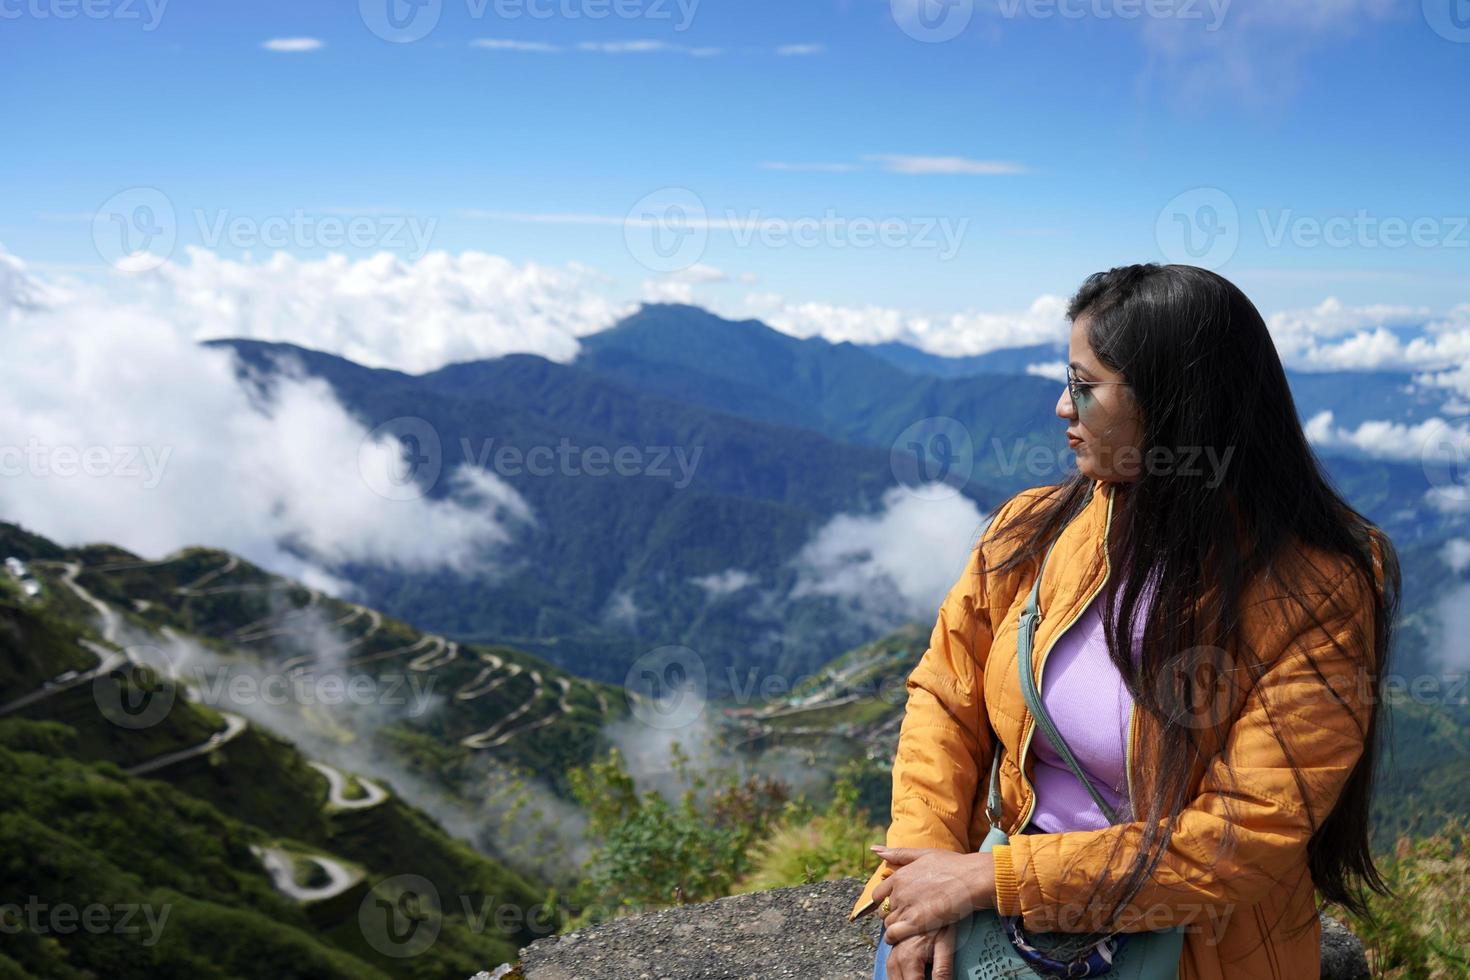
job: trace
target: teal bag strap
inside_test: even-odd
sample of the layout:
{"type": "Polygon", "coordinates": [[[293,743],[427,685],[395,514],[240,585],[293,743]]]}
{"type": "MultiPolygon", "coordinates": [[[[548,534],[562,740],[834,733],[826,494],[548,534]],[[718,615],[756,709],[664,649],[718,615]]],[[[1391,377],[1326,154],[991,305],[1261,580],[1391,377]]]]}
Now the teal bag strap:
{"type": "Polygon", "coordinates": [[[986,811],[992,828],[998,828],[1002,819],[1002,797],[999,779],[999,769],[1003,747],[997,738],[993,738],[994,744],[993,755],[986,806],[986,811]]]}

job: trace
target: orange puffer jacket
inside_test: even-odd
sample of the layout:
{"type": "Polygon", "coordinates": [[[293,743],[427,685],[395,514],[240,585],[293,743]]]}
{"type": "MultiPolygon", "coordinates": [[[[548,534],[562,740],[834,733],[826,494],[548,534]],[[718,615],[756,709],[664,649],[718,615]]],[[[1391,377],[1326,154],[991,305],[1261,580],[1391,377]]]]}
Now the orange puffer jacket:
{"type": "MultiPolygon", "coordinates": [[[[1345,558],[1303,548],[1291,558],[1312,562],[1332,587],[1291,593],[1258,580],[1242,599],[1241,634],[1262,660],[1258,678],[1237,695],[1215,742],[1224,750],[1195,767],[1195,798],[1173,823],[1172,839],[1153,874],[1130,904],[1140,928],[1189,927],[1179,971],[1185,980],[1256,978],[1314,980],[1319,974],[1319,929],[1306,849],[1314,827],[1329,813],[1362,752],[1370,698],[1366,669],[1373,637],[1373,594],[1345,558]],[[1301,606],[1315,606],[1317,626],[1301,606]]],[[[895,761],[888,846],[975,851],[989,829],[983,801],[992,757],[992,729],[1004,748],[1001,766],[1002,816],[1011,844],[995,849],[998,911],[1019,916],[1030,931],[1084,930],[1101,925],[1082,914],[1100,877],[1115,879],[1133,860],[1143,823],[1121,823],[1101,831],[1016,835],[1034,807],[1029,750],[1035,725],[1021,694],[1016,661],[1017,620],[1035,577],[1036,561],[982,578],[973,550],[967,568],[941,605],[928,650],[906,680],[907,704],[895,761]]],[[[1038,679],[1052,644],[1083,611],[1108,577],[1107,533],[1113,510],[1112,485],[1097,480],[1089,503],[1062,532],[1044,570],[1034,651],[1038,679]]],[[[1135,712],[1126,761],[1130,788],[1147,784],[1157,729],[1147,711],[1135,712]]],[[[1055,492],[1038,487],[1013,497],[990,525],[997,530],[1026,499],[1055,492]]],[[[867,883],[853,914],[870,904],[871,891],[895,869],[884,862],[867,883]]],[[[988,530],[983,545],[990,567],[1005,555],[988,530]]],[[[1374,540],[1380,588],[1382,547],[1374,540]]]]}

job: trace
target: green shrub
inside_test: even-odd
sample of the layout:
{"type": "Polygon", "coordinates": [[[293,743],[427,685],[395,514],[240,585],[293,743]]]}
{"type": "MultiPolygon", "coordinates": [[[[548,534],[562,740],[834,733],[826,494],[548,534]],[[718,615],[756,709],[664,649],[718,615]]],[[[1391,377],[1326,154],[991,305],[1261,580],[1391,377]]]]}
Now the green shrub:
{"type": "Polygon", "coordinates": [[[769,835],[755,845],[751,859],[753,871],[740,885],[739,892],[751,892],[847,877],[867,878],[876,863],[869,846],[883,841],[882,829],[872,824],[866,811],[860,808],[855,766],[849,764],[840,771],[833,788],[833,799],[826,813],[814,814],[804,800],[788,804],[780,822],[769,835]]]}
{"type": "Polygon", "coordinates": [[[639,793],[616,748],[606,759],[570,773],[572,790],[589,817],[589,837],[596,842],[582,890],[585,909],[577,924],[610,916],[618,910],[639,910],[724,896],[749,869],[750,847],[767,832],[786,801],[786,788],[775,780],[753,776],[742,780],[729,771],[702,778],[691,774],[687,757],[676,744],[673,748],[673,772],[685,786],[677,802],[669,802],[655,790],[639,793]]]}
{"type": "Polygon", "coordinates": [[[1393,895],[1373,898],[1370,917],[1349,919],[1353,929],[1363,940],[1376,974],[1395,980],[1446,980],[1470,976],[1470,865],[1470,828],[1457,819],[1436,835],[1420,839],[1400,838],[1393,855],[1380,863],[1393,895]]]}

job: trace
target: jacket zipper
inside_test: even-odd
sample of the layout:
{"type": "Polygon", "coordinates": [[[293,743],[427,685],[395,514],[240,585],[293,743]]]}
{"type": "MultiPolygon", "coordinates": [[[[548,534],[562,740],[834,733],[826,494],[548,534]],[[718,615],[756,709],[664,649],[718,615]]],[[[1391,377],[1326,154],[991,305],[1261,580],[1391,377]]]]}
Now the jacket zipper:
{"type": "Polygon", "coordinates": [[[1129,714],[1128,735],[1125,751],[1125,786],[1128,796],[1128,808],[1126,812],[1136,817],[1136,812],[1133,808],[1135,797],[1132,781],[1133,761],[1133,749],[1137,728],[1137,722],[1136,701],[1130,704],[1129,714]]]}
{"type": "MultiPolygon", "coordinates": [[[[1106,584],[1110,575],[1110,564],[1108,542],[1114,496],[1111,487],[1108,491],[1107,514],[1104,531],[1104,576],[1098,585],[1072,618],[1056,632],[1042,652],[1036,671],[1037,692],[1042,690],[1046,660],[1057,640],[1076,622],[1106,584]]],[[[1025,809],[1010,832],[1014,834],[1028,824],[1036,804],[1036,792],[1031,779],[1026,775],[1025,762],[1036,727],[1035,719],[1028,711],[1026,728],[1018,763],[1022,779],[1028,789],[1028,801],[1025,809]]],[[[1130,719],[1129,751],[1125,753],[1125,775],[1131,779],[1131,771],[1128,767],[1131,760],[1132,730],[1133,725],[1130,719]]],[[[1132,796],[1130,780],[1130,801],[1132,796]]]]}

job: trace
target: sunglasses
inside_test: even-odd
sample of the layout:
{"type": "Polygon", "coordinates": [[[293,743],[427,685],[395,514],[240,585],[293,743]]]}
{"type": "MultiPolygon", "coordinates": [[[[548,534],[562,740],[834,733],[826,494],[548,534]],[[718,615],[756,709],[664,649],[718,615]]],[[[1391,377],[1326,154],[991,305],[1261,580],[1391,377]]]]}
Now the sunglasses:
{"type": "Polygon", "coordinates": [[[1072,366],[1068,364],[1067,368],[1066,383],[1070,397],[1080,416],[1094,404],[1094,397],[1090,391],[1094,387],[1105,385],[1117,385],[1128,386],[1128,382],[1117,382],[1083,381],[1078,378],[1072,366]]]}

